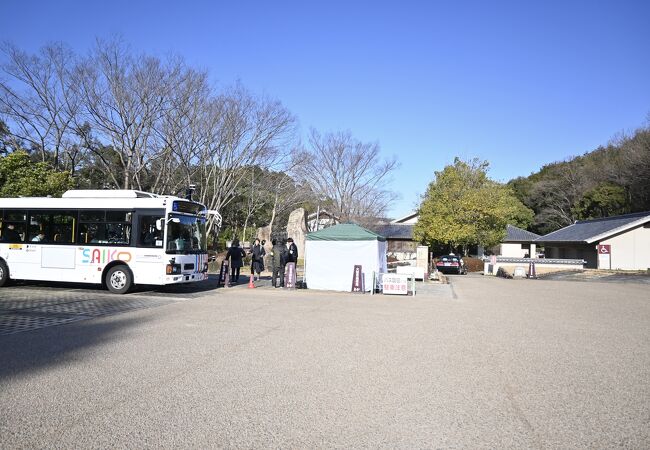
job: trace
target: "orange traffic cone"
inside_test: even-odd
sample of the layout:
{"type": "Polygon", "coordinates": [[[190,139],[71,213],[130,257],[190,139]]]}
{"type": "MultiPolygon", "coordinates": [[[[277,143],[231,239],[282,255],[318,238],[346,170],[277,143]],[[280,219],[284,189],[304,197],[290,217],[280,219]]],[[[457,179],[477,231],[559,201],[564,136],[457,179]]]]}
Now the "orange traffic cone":
{"type": "Polygon", "coordinates": [[[254,276],[252,273],[250,276],[248,287],[249,289],[254,288],[255,288],[254,281],[254,276]]]}

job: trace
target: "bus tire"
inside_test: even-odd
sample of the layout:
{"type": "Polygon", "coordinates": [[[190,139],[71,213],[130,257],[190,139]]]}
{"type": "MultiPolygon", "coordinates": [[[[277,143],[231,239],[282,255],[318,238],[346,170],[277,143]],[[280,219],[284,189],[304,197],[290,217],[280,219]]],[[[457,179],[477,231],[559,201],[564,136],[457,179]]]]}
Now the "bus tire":
{"type": "Polygon", "coordinates": [[[126,265],[117,265],[110,268],[106,274],[105,281],[106,286],[109,291],[116,294],[125,294],[131,289],[133,282],[132,274],[126,265]]]}
{"type": "Polygon", "coordinates": [[[1,287],[7,284],[9,280],[9,270],[7,265],[1,258],[0,260],[0,287],[1,287]]]}

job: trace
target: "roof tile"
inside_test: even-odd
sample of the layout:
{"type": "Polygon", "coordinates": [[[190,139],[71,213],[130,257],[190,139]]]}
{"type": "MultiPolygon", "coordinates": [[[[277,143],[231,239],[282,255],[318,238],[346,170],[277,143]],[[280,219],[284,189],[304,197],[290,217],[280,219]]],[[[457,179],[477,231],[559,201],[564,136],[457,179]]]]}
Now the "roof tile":
{"type": "Polygon", "coordinates": [[[614,232],[619,229],[646,218],[650,223],[650,211],[597,219],[578,221],[573,224],[561,229],[543,236],[537,239],[538,242],[577,242],[586,243],[596,237],[605,234],[614,232]]]}

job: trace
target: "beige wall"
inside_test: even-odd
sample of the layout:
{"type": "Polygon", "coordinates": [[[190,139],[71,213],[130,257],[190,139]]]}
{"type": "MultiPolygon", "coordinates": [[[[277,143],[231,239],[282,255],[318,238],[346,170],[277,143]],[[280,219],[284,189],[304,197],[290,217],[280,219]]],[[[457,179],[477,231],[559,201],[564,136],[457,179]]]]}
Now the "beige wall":
{"type": "Polygon", "coordinates": [[[529,258],[530,257],[535,257],[536,245],[534,244],[510,243],[500,243],[499,256],[518,258],[524,258],[527,254],[529,258]]]}
{"type": "Polygon", "coordinates": [[[632,270],[645,270],[650,268],[650,228],[646,228],[642,226],[616,236],[605,240],[598,243],[605,245],[611,245],[611,265],[612,269],[632,270]]]}
{"type": "MultiPolygon", "coordinates": [[[[548,263],[548,261],[543,259],[533,259],[528,262],[535,262],[535,271],[537,275],[561,271],[574,270],[580,271],[584,268],[582,264],[556,264],[548,263]]],[[[490,261],[484,261],[484,275],[496,275],[499,268],[505,269],[508,273],[513,274],[517,268],[522,268],[527,274],[529,270],[529,264],[522,262],[514,263],[516,262],[498,262],[493,268],[492,273],[489,273],[490,261]]]]}

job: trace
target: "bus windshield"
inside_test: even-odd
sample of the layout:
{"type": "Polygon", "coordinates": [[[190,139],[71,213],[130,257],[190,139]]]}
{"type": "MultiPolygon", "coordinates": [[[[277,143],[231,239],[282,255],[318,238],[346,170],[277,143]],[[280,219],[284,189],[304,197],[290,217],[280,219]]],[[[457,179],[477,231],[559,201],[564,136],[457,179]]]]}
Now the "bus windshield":
{"type": "Polygon", "coordinates": [[[190,216],[178,214],[169,214],[167,228],[167,253],[176,254],[190,254],[203,253],[207,252],[206,218],[202,217],[190,216]]]}

